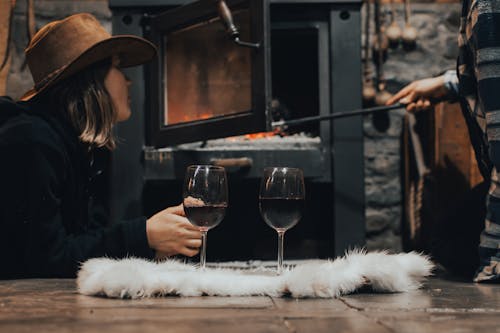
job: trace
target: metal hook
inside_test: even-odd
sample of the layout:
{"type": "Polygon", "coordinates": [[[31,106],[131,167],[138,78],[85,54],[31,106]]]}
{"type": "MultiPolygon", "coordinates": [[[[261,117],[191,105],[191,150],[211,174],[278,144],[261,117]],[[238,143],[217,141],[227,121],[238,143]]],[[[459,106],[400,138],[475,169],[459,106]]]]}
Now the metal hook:
{"type": "Polygon", "coordinates": [[[256,49],[260,48],[260,43],[254,43],[242,41],[239,38],[240,33],[239,32],[233,21],[233,18],[230,10],[224,0],[218,0],[218,8],[219,16],[225,26],[228,33],[236,44],[245,47],[256,48],[256,49]]]}

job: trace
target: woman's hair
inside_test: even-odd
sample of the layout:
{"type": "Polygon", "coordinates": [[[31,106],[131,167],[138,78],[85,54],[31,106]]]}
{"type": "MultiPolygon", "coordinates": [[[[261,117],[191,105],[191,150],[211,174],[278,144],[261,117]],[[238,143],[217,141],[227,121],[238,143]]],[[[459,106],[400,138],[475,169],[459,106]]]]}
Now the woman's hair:
{"type": "Polygon", "coordinates": [[[112,129],[116,116],[111,98],[105,87],[104,82],[105,78],[111,67],[112,63],[112,59],[107,59],[90,66],[73,76],[58,83],[52,87],[44,94],[42,98],[45,104],[67,119],[71,123],[78,133],[80,141],[92,147],[106,147],[113,150],[117,144],[112,129]]]}

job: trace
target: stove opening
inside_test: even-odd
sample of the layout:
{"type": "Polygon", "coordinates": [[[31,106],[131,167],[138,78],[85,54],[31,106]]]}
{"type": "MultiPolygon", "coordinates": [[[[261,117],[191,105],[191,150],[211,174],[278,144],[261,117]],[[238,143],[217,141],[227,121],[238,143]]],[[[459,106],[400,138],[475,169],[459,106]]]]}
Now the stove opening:
{"type": "MultiPolygon", "coordinates": [[[[272,104],[272,117],[274,121],[300,118],[319,115],[319,63],[318,40],[318,29],[311,27],[300,28],[283,26],[283,27],[273,27],[271,37],[272,88],[273,99],[272,104]]],[[[285,130],[287,134],[304,132],[309,136],[319,136],[319,123],[312,123],[293,127],[285,130]]]]}

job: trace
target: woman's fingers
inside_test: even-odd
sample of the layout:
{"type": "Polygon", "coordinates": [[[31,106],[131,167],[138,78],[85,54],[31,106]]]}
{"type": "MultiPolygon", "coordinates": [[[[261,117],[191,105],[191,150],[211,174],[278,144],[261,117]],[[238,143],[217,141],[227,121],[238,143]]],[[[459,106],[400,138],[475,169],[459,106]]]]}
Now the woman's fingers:
{"type": "Polygon", "coordinates": [[[179,250],[180,254],[190,257],[192,257],[196,255],[200,251],[197,249],[193,249],[188,247],[183,247],[180,251],[179,250]]]}
{"type": "Polygon", "coordinates": [[[409,94],[414,90],[414,86],[413,82],[402,89],[390,98],[386,103],[386,105],[391,105],[399,101],[403,98],[407,96],[409,94]]]}
{"type": "Polygon", "coordinates": [[[199,249],[197,248],[201,247],[201,239],[189,239],[184,242],[185,247],[188,247],[194,249],[199,249]]]}
{"type": "Polygon", "coordinates": [[[406,110],[409,112],[415,112],[417,111],[417,107],[416,103],[410,103],[406,105],[406,110]]]}
{"type": "MultiPolygon", "coordinates": [[[[393,104],[399,101],[403,104],[407,104],[408,106],[412,103],[417,102],[417,99],[422,98],[427,99],[431,98],[440,99],[446,95],[447,91],[444,85],[444,76],[439,76],[441,77],[429,78],[415,81],[411,83],[402,89],[386,102],[387,105],[393,104]]],[[[421,108],[430,107],[433,103],[423,101],[423,104],[417,104],[411,108],[421,108]]]]}
{"type": "Polygon", "coordinates": [[[424,107],[424,103],[423,99],[419,99],[418,101],[417,99],[416,106],[416,110],[418,111],[422,111],[424,107]]]}
{"type": "Polygon", "coordinates": [[[201,239],[201,233],[200,231],[196,229],[197,230],[185,230],[183,234],[183,238],[188,239],[201,239]]]}
{"type": "Polygon", "coordinates": [[[432,105],[431,101],[429,99],[425,99],[424,102],[424,109],[427,109],[431,107],[432,105]]]}
{"type": "Polygon", "coordinates": [[[413,112],[417,112],[426,110],[430,108],[431,104],[430,100],[425,98],[421,98],[414,103],[414,108],[413,112]]]}
{"type": "Polygon", "coordinates": [[[419,98],[420,97],[417,92],[413,90],[414,91],[409,92],[407,96],[406,96],[400,100],[401,103],[406,105],[412,103],[416,102],[419,98]]]}
{"type": "Polygon", "coordinates": [[[193,225],[189,222],[183,224],[184,227],[187,231],[194,232],[201,237],[201,234],[198,227],[193,225]]]}
{"type": "Polygon", "coordinates": [[[430,108],[432,104],[428,99],[420,99],[418,100],[410,103],[406,105],[406,108],[408,112],[417,112],[426,110],[430,108]]]}

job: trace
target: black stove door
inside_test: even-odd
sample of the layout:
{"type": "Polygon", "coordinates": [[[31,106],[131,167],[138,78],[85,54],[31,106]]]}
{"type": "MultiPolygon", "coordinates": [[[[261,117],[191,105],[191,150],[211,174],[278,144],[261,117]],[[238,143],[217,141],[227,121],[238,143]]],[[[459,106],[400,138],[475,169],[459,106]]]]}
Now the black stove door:
{"type": "Polygon", "coordinates": [[[147,115],[147,144],[151,146],[162,147],[176,144],[264,131],[269,123],[267,116],[271,92],[269,35],[270,37],[270,20],[268,0],[201,0],[163,13],[152,17],[146,30],[149,39],[159,47],[159,57],[148,69],[148,84],[146,97],[149,104],[147,115]]]}

